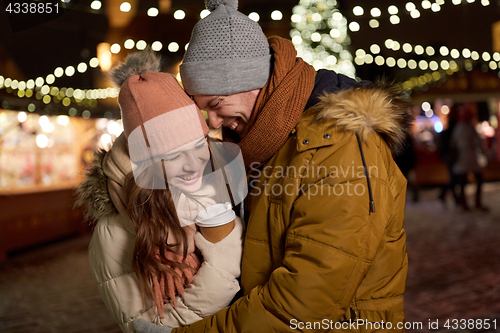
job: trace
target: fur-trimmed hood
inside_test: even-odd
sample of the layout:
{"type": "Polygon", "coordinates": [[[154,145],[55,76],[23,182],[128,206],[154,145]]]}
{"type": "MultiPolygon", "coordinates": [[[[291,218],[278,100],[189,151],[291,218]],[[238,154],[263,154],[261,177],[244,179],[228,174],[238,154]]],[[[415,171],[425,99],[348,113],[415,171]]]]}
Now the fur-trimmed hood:
{"type": "Polygon", "coordinates": [[[105,149],[101,149],[94,152],[94,159],[91,166],[89,167],[84,175],[85,179],[79,184],[76,190],[77,194],[77,199],[75,203],[75,207],[79,207],[83,210],[85,219],[91,224],[96,223],[99,219],[104,218],[111,217],[119,213],[118,212],[113,203],[109,194],[107,185],[108,179],[104,172],[103,166],[103,162],[107,152],[105,149]]]}
{"type": "Polygon", "coordinates": [[[112,148],[108,151],[104,149],[100,149],[94,153],[94,161],[85,174],[85,179],[77,188],[78,199],[74,206],[81,207],[85,210],[85,217],[91,221],[114,216],[120,213],[124,218],[128,218],[125,206],[126,199],[126,195],[123,188],[127,175],[132,172],[125,135],[122,133],[114,142],[112,148]]]}
{"type": "Polygon", "coordinates": [[[403,98],[402,94],[393,87],[384,82],[364,86],[356,87],[333,94],[328,94],[320,97],[320,101],[312,108],[318,113],[314,121],[336,119],[334,126],[341,130],[355,132],[365,141],[371,132],[376,132],[381,136],[393,152],[397,153],[404,147],[405,139],[408,134],[410,124],[413,119],[408,111],[409,103],[403,98]]]}

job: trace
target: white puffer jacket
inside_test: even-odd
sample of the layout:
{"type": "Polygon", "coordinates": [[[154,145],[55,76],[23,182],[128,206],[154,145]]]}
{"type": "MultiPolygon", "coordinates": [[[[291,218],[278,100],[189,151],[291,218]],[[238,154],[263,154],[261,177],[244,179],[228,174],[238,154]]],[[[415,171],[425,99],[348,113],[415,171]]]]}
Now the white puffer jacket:
{"type": "Polygon", "coordinates": [[[155,302],[147,297],[144,309],[138,280],[132,265],[132,261],[135,238],[135,231],[128,219],[121,200],[111,187],[121,186],[130,166],[123,135],[115,141],[111,152],[101,151],[96,154],[96,159],[85,180],[79,187],[78,205],[86,207],[88,217],[98,220],[89,247],[89,256],[91,272],[98,285],[99,292],[108,310],[123,332],[135,332],[132,323],[135,318],[140,318],[170,327],[177,327],[190,324],[216,312],[228,305],[240,288],[236,279],[240,274],[243,226],[240,219],[236,219],[235,227],[227,237],[218,243],[213,244],[205,240],[198,231],[195,236],[195,244],[204,255],[205,259],[193,280],[184,293],[177,297],[177,308],[167,303],[163,313],[164,319],[159,318],[155,302]]]}

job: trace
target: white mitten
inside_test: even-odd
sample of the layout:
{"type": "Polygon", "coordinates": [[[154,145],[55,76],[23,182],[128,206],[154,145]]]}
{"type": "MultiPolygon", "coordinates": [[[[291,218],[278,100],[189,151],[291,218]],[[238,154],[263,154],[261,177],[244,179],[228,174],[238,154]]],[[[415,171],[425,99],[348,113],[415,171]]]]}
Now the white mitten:
{"type": "Polygon", "coordinates": [[[241,221],[237,216],[233,230],[223,239],[217,243],[213,243],[205,239],[199,231],[194,235],[195,245],[201,252],[204,258],[204,261],[213,267],[231,274],[234,278],[238,278],[241,273],[242,241],[243,226],[241,221]]]}
{"type": "MultiPolygon", "coordinates": [[[[209,194],[212,192],[205,189],[204,193],[200,190],[201,191],[196,192],[198,196],[194,199],[190,198],[183,194],[180,195],[178,200],[175,206],[179,219],[181,226],[192,225],[194,222],[199,212],[200,211],[209,206],[215,204],[215,202],[209,194]],[[204,195],[206,191],[207,195],[204,195]]],[[[213,187],[208,186],[204,186],[208,189],[210,189],[213,187]]]]}

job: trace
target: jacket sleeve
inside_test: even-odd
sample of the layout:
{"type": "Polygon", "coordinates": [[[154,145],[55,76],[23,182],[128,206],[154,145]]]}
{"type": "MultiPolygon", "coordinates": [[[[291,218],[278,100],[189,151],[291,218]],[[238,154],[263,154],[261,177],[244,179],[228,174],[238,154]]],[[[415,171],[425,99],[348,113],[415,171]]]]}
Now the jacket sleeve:
{"type": "MultiPolygon", "coordinates": [[[[89,246],[89,257],[91,273],[98,285],[98,290],[105,305],[113,318],[125,333],[134,332],[131,322],[143,312],[142,303],[142,298],[137,278],[131,266],[134,243],[134,235],[120,225],[120,217],[118,216],[100,220],[94,230],[92,238],[89,246]]],[[[152,303],[146,304],[147,312],[152,310],[152,303]]]]}
{"type": "Polygon", "coordinates": [[[132,323],[135,318],[141,318],[148,321],[161,322],[164,326],[176,327],[191,324],[215,312],[228,305],[239,289],[239,284],[236,279],[204,262],[198,271],[190,285],[181,296],[177,296],[177,307],[172,307],[169,303],[163,311],[164,319],[159,319],[157,313],[156,306],[152,300],[146,298],[145,310],[143,308],[142,297],[137,277],[132,267],[132,258],[135,235],[120,225],[120,217],[117,216],[109,219],[101,220],[96,227],[89,248],[89,256],[91,272],[98,285],[98,290],[108,310],[123,332],[128,333],[135,332],[132,323]]]}
{"type": "MultiPolygon", "coordinates": [[[[327,177],[317,180],[295,200],[286,235],[283,263],[271,273],[268,282],[251,290],[247,295],[214,315],[190,326],[174,329],[174,333],[185,332],[295,332],[294,325],[299,322],[321,322],[325,319],[334,323],[340,320],[348,308],[358,288],[369,269],[381,242],[394,200],[389,185],[374,177],[370,177],[374,199],[378,204],[376,213],[369,214],[369,201],[364,174],[356,172],[352,176],[350,172],[345,178],[327,177]],[[344,192],[340,195],[342,187],[344,192]]],[[[381,169],[381,159],[372,156],[366,160],[369,165],[377,165],[381,169]]],[[[325,165],[339,165],[339,161],[326,160],[325,165]]],[[[345,149],[356,149],[356,144],[351,144],[345,149]]],[[[346,153],[340,151],[336,157],[346,153]]],[[[245,242],[253,241],[247,238],[245,242]]]]}

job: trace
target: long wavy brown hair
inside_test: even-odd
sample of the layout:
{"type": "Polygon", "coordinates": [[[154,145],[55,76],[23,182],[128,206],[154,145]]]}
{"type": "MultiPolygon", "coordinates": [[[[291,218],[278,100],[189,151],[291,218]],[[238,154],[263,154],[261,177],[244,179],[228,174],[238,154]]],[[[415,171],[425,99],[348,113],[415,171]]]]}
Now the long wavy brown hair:
{"type": "MultiPolygon", "coordinates": [[[[154,291],[151,282],[151,275],[159,277],[161,272],[169,274],[177,274],[173,268],[177,267],[182,268],[188,266],[184,263],[169,260],[165,256],[165,250],[181,247],[184,260],[186,258],[188,249],[188,241],[186,232],[181,226],[176,211],[172,194],[169,188],[163,189],[147,189],[139,187],[135,180],[132,172],[126,176],[125,187],[128,199],[127,206],[128,215],[136,231],[133,260],[132,265],[138,277],[144,306],[146,295],[150,295],[154,300],[154,291]],[[168,235],[173,235],[177,244],[167,244],[168,235]]],[[[149,167],[140,175],[144,177],[154,177],[153,167],[149,167]]]]}
{"type": "MultiPolygon", "coordinates": [[[[134,248],[133,267],[138,277],[144,306],[146,294],[155,298],[150,276],[160,277],[160,273],[175,274],[174,268],[188,268],[189,266],[182,262],[172,261],[165,257],[165,250],[174,250],[179,253],[179,245],[182,250],[183,261],[187,257],[188,245],[188,236],[186,230],[181,227],[176,211],[174,202],[178,199],[179,191],[175,189],[170,189],[166,181],[166,175],[154,171],[163,168],[157,164],[149,167],[139,175],[134,176],[132,172],[127,175],[124,188],[127,194],[127,212],[136,232],[136,238],[134,248]],[[149,184],[166,184],[166,189],[146,189],[136,185],[141,183],[143,179],[149,184]],[[177,244],[166,244],[170,234],[176,240],[177,244]]],[[[218,154],[214,152],[210,144],[217,144],[219,140],[207,137],[210,153],[210,164],[213,171],[221,168],[228,162],[218,154]]],[[[216,191],[221,196],[215,199],[222,199],[225,192],[230,190],[223,179],[219,179],[216,191]]],[[[191,199],[198,202],[196,195],[183,193],[191,199]]]]}

